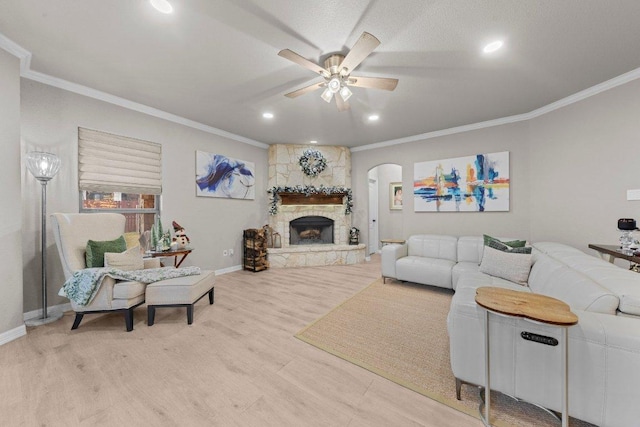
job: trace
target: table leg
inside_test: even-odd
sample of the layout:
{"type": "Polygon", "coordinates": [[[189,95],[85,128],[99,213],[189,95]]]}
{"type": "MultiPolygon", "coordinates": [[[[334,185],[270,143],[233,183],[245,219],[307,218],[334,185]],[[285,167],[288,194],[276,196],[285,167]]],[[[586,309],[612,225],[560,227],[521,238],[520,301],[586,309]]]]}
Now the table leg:
{"type": "Polygon", "coordinates": [[[485,412],[485,425],[489,426],[491,425],[490,420],[490,349],[489,326],[489,310],[484,309],[484,315],[485,355],[485,412]]]}
{"type": "Polygon", "coordinates": [[[177,254],[174,259],[174,265],[176,268],[180,267],[181,264],[184,260],[187,257],[188,253],[184,254],[183,254],[179,261],[177,254]]]}
{"type": "Polygon", "coordinates": [[[562,394],[562,427],[568,427],[568,356],[568,344],[567,327],[561,327],[562,331],[561,358],[562,394]]]}

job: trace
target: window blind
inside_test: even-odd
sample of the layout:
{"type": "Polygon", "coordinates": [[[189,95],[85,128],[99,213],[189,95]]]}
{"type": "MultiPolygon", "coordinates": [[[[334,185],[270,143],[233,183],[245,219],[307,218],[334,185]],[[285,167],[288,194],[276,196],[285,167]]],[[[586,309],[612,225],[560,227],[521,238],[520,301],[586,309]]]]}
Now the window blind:
{"type": "Polygon", "coordinates": [[[162,191],[161,148],[160,144],[83,128],[78,128],[78,166],[79,190],[102,192],[115,192],[159,195],[162,191]]]}

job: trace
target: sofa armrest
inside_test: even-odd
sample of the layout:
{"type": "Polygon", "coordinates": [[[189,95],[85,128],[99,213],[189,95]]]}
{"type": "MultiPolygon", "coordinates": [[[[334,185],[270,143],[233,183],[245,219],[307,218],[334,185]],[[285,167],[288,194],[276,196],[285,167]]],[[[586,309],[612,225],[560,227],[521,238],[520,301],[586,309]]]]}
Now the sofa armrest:
{"type": "Polygon", "coordinates": [[[408,256],[408,246],[405,242],[405,244],[391,244],[383,246],[381,250],[381,262],[382,278],[396,278],[396,261],[400,258],[408,256]]]}

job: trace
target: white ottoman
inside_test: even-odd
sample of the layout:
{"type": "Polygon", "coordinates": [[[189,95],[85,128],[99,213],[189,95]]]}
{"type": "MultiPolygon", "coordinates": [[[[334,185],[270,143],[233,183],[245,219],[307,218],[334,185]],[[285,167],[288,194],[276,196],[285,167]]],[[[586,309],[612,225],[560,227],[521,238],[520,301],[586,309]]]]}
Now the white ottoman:
{"type": "Polygon", "coordinates": [[[200,275],[187,276],[174,278],[148,284],[146,288],[145,297],[147,305],[148,317],[148,326],[154,325],[155,309],[159,307],[187,307],[187,322],[192,325],[193,319],[193,308],[195,303],[207,294],[209,295],[209,303],[214,304],[214,295],[215,271],[202,270],[200,275]]]}

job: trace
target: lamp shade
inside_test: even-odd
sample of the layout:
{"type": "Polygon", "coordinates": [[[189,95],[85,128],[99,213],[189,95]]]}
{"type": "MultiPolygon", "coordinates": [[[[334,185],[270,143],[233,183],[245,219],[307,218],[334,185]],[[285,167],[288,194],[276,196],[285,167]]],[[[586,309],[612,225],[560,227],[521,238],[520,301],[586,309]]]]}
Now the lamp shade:
{"type": "Polygon", "coordinates": [[[26,155],[26,165],[30,173],[39,181],[48,181],[56,175],[60,167],[60,158],[53,154],[44,152],[31,152],[26,155]]]}

